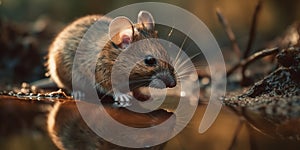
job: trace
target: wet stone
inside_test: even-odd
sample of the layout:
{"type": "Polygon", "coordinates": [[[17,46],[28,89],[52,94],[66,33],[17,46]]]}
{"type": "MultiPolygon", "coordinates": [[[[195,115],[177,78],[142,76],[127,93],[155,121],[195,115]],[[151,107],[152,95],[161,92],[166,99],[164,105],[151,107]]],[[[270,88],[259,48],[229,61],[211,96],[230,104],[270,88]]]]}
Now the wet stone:
{"type": "Polygon", "coordinates": [[[62,90],[48,92],[43,89],[39,89],[25,82],[21,84],[20,87],[15,87],[8,89],[4,90],[0,90],[0,95],[10,96],[17,97],[22,99],[31,100],[37,100],[46,99],[50,100],[54,98],[55,99],[70,99],[71,97],[66,95],[62,90]]]}
{"type": "Polygon", "coordinates": [[[285,67],[291,67],[295,66],[294,67],[299,65],[300,61],[300,52],[299,54],[300,48],[298,47],[290,47],[288,48],[283,50],[276,56],[278,57],[276,57],[279,64],[285,67]]]}
{"type": "Polygon", "coordinates": [[[5,89],[4,91],[0,91],[0,95],[7,95],[7,91],[5,89]]]}
{"type": "Polygon", "coordinates": [[[22,92],[18,92],[17,95],[18,96],[25,96],[26,94],[22,92]]]}
{"type": "Polygon", "coordinates": [[[263,79],[256,83],[245,92],[228,93],[227,98],[223,98],[222,101],[225,105],[230,106],[234,109],[238,110],[242,115],[249,119],[248,121],[258,129],[265,133],[273,135],[286,139],[290,139],[295,140],[299,139],[300,129],[299,127],[295,127],[295,122],[300,124],[300,52],[299,48],[292,47],[282,50],[277,56],[277,60],[280,66],[280,67],[268,75],[263,79]],[[270,122],[273,127],[269,126],[270,122]],[[242,109],[235,109],[237,108],[244,108],[242,109]],[[265,124],[266,126],[262,125],[265,124]]]}
{"type": "Polygon", "coordinates": [[[9,91],[8,94],[10,96],[15,96],[16,95],[14,91],[9,91]]]}
{"type": "Polygon", "coordinates": [[[292,68],[287,68],[281,67],[266,77],[262,80],[258,82],[245,93],[244,96],[249,97],[255,97],[259,96],[263,94],[268,94],[274,96],[281,96],[288,97],[292,94],[293,95],[299,95],[300,91],[300,83],[291,76],[295,76],[295,72],[293,71],[294,67],[292,68]]]}
{"type": "Polygon", "coordinates": [[[61,89],[59,90],[54,92],[46,93],[45,95],[46,97],[57,98],[67,98],[69,97],[65,94],[66,93],[61,90],[61,89]]]}
{"type": "Polygon", "coordinates": [[[42,93],[38,93],[37,96],[38,97],[46,97],[46,95],[42,93]]]}

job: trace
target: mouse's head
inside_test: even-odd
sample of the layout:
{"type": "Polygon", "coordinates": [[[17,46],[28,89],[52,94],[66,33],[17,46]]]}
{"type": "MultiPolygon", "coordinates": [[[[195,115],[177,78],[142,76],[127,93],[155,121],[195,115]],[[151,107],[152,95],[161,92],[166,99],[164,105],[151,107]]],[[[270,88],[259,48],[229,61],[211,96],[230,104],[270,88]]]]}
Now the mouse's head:
{"type": "MultiPolygon", "coordinates": [[[[124,17],[118,17],[112,20],[109,26],[109,34],[113,49],[118,55],[118,56],[114,63],[115,71],[117,71],[119,75],[126,72],[129,76],[129,85],[131,90],[139,87],[148,86],[158,88],[175,87],[177,82],[173,66],[165,48],[162,45],[157,37],[157,31],[154,29],[155,25],[154,20],[152,16],[149,12],[145,11],[141,11],[138,15],[138,19],[137,24],[133,24],[128,18],[124,17]]],[[[119,76],[117,80],[121,83],[128,79],[123,79],[122,81],[122,76],[119,76]]],[[[123,77],[126,77],[125,73],[123,77]]]]}

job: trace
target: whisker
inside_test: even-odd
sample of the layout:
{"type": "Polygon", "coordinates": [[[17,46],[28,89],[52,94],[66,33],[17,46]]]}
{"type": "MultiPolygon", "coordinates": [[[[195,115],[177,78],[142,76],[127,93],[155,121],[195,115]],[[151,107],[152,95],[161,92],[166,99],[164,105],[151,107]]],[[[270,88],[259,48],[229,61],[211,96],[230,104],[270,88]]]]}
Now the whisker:
{"type": "Polygon", "coordinates": [[[175,25],[176,24],[174,24],[171,29],[169,33],[168,34],[168,38],[170,38],[173,32],[175,25]]]}
{"type": "Polygon", "coordinates": [[[109,95],[109,94],[113,92],[113,89],[110,90],[105,93],[102,93],[105,95],[101,96],[100,100],[104,98],[104,97],[109,95]]]}
{"type": "MultiPolygon", "coordinates": [[[[171,36],[173,33],[175,27],[174,18],[172,17],[173,26],[172,27],[169,33],[168,32],[167,41],[169,41],[171,36]]],[[[171,47],[172,41],[171,43],[170,41],[168,46],[171,47]]]]}
{"type": "Polygon", "coordinates": [[[185,49],[186,51],[189,50],[192,45],[191,41],[189,44],[185,49]]]}
{"type": "Polygon", "coordinates": [[[177,54],[176,58],[175,59],[175,63],[174,65],[175,67],[178,61],[178,58],[180,55],[183,49],[183,47],[188,37],[188,36],[192,30],[193,28],[193,24],[192,26],[189,30],[184,39],[181,45],[178,53],[177,54]]]}
{"type": "Polygon", "coordinates": [[[178,59],[183,49],[183,47],[188,37],[188,35],[190,32],[189,30],[189,32],[185,37],[180,47],[179,51],[176,56],[175,58],[175,62],[174,66],[176,66],[178,61],[178,59]]]}
{"type": "Polygon", "coordinates": [[[184,79],[185,77],[189,77],[191,75],[189,74],[184,74],[180,76],[177,77],[180,79],[184,79]]]}
{"type": "Polygon", "coordinates": [[[180,80],[181,77],[190,76],[191,74],[192,73],[196,73],[196,75],[198,70],[203,70],[201,69],[197,69],[195,70],[189,70],[182,72],[178,73],[177,75],[180,80]]]}
{"type": "MultiPolygon", "coordinates": [[[[182,72],[179,74],[177,74],[179,78],[186,75],[189,75],[195,71],[194,70],[182,72]]],[[[196,69],[195,72],[196,70],[196,74],[198,74],[197,71],[199,70],[203,70],[201,69],[196,69]]]]}
{"type": "Polygon", "coordinates": [[[177,74],[179,75],[189,72],[193,72],[199,70],[203,70],[201,68],[197,68],[194,66],[188,66],[184,68],[183,68],[180,70],[179,70],[177,74]]]}
{"type": "Polygon", "coordinates": [[[201,52],[194,54],[193,56],[189,57],[190,58],[186,60],[179,64],[181,65],[177,66],[176,67],[176,63],[177,65],[179,61],[177,59],[178,62],[175,63],[175,66],[179,71],[180,69],[180,68],[188,62],[188,61],[193,59],[203,53],[201,52]]]}
{"type": "Polygon", "coordinates": [[[105,79],[100,82],[96,83],[96,85],[99,85],[104,82],[108,81],[108,79],[105,79]]]}
{"type": "MultiPolygon", "coordinates": [[[[203,53],[201,52],[195,54],[194,55],[189,57],[190,58],[186,60],[182,63],[180,64],[182,65],[186,63],[190,60],[191,60],[195,58],[201,54],[203,53]]],[[[178,67],[179,67],[179,66],[178,65],[178,67]]]]}

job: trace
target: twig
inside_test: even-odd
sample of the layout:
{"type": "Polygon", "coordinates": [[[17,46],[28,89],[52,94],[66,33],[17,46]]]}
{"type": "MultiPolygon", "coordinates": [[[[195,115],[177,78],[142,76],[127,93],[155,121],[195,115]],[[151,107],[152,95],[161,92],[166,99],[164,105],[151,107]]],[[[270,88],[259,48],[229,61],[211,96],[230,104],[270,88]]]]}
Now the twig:
{"type": "MultiPolygon", "coordinates": [[[[251,51],[252,46],[255,38],[256,32],[257,22],[259,13],[261,9],[262,2],[263,1],[259,0],[256,6],[252,19],[252,21],[250,30],[248,43],[245,51],[244,54],[243,58],[247,58],[249,55],[251,51]]],[[[241,71],[242,77],[241,85],[242,83],[243,85],[246,81],[246,86],[247,84],[247,78],[245,72],[247,68],[247,65],[243,66],[241,71]]]]}
{"type": "Polygon", "coordinates": [[[262,2],[263,1],[259,0],[256,6],[253,16],[250,30],[248,43],[245,51],[244,54],[243,58],[249,57],[248,56],[252,47],[256,32],[257,23],[258,17],[258,15],[261,9],[262,2]]]}
{"type": "Polygon", "coordinates": [[[234,132],[234,136],[228,149],[229,150],[233,150],[235,145],[237,144],[238,137],[241,131],[242,131],[242,126],[243,128],[244,122],[242,118],[240,121],[239,119],[239,122],[234,132]]]}
{"type": "Polygon", "coordinates": [[[219,21],[225,30],[226,33],[228,37],[231,42],[233,50],[239,58],[240,56],[241,58],[241,52],[236,40],[235,35],[232,30],[227,20],[222,14],[219,8],[216,8],[216,13],[219,21]]]}
{"type": "Polygon", "coordinates": [[[300,46],[300,22],[298,22],[297,25],[297,29],[298,37],[298,41],[296,45],[299,46],[300,46]]]}
{"type": "Polygon", "coordinates": [[[279,48],[277,47],[275,48],[274,48],[262,50],[258,52],[257,52],[245,59],[244,59],[237,64],[227,72],[227,77],[229,77],[234,71],[240,67],[246,68],[249,64],[256,60],[264,57],[270,55],[275,54],[279,52],[279,48]]]}
{"type": "Polygon", "coordinates": [[[241,66],[241,61],[237,64],[233,66],[235,67],[233,67],[227,71],[227,75],[226,73],[227,77],[228,77],[241,66]]]}

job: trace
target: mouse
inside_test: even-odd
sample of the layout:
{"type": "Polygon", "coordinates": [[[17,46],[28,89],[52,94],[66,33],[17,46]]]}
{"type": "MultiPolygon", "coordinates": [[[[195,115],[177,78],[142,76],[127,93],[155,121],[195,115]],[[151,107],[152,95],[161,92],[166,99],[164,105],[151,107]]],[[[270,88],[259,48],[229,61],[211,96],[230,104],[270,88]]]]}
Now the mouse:
{"type": "MultiPolygon", "coordinates": [[[[51,79],[61,88],[72,91],[72,80],[79,82],[90,80],[88,75],[76,79],[76,74],[72,74],[72,69],[76,52],[80,42],[90,27],[97,23],[101,26],[101,30],[106,34],[98,35],[89,41],[90,52],[97,55],[97,59],[95,71],[89,72],[95,74],[95,81],[94,86],[98,94],[113,96],[113,100],[119,104],[119,107],[126,107],[132,99],[134,95],[140,95],[138,92],[140,87],[149,87],[161,89],[164,88],[174,88],[177,84],[177,80],[175,70],[171,63],[171,59],[166,50],[158,39],[158,32],[155,28],[155,22],[151,13],[143,10],[138,13],[136,24],[128,18],[124,16],[120,16],[113,18],[100,15],[89,15],[78,19],[65,27],[56,37],[50,46],[48,52],[46,66],[51,79]],[[130,68],[128,82],[129,86],[129,90],[117,89],[113,89],[112,78],[112,69],[117,70],[121,79],[122,73],[126,74],[130,68]],[[122,52],[130,51],[130,56],[127,55],[121,56],[122,52]],[[133,59],[142,60],[137,62],[131,62],[133,59]],[[105,43],[101,49],[99,43],[105,43]]],[[[85,55],[79,64],[84,64],[89,61],[89,57],[85,55]]],[[[122,84],[125,81],[121,80],[116,83],[122,84]]]]}

